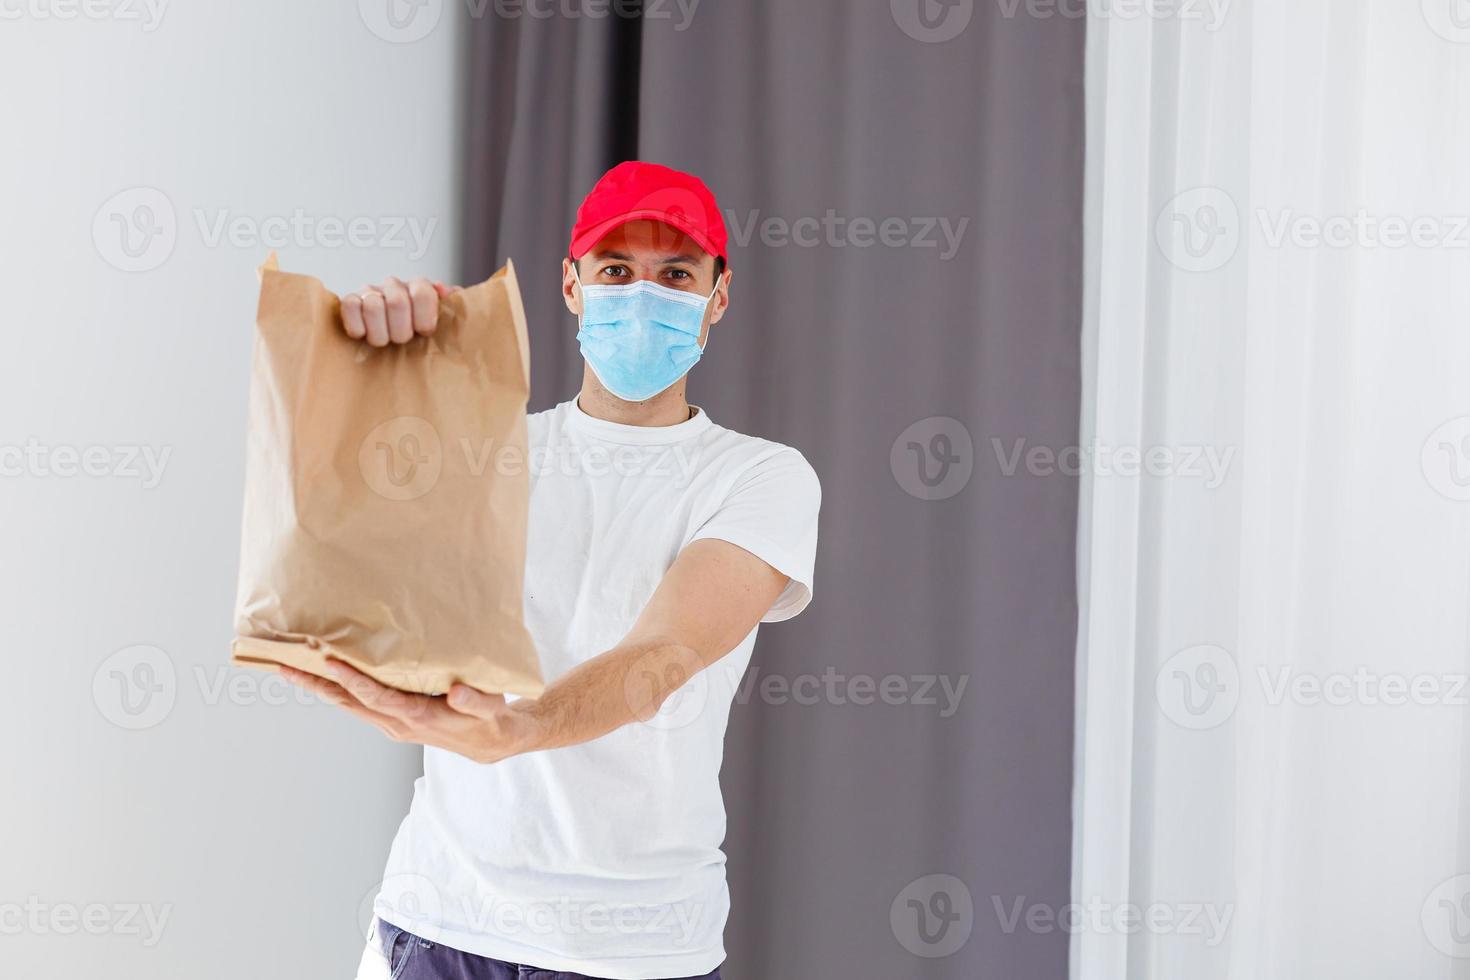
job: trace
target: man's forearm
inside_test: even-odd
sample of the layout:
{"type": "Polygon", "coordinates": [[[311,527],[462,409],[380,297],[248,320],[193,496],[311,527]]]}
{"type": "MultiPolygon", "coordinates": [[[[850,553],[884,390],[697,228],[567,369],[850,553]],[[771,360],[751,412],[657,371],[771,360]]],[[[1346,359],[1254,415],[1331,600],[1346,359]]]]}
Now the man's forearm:
{"type": "Polygon", "coordinates": [[[635,721],[653,718],[666,699],[704,666],[692,648],[658,638],[626,640],[614,648],[582,664],[550,684],[538,699],[520,699],[509,706],[517,720],[515,739],[520,753],[571,746],[595,739],[635,721]]]}

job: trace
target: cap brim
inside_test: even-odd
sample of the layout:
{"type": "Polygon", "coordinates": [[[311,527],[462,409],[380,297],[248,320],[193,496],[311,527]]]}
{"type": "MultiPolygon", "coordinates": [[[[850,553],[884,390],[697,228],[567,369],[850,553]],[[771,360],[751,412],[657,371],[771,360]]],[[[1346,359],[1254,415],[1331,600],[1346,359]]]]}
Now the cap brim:
{"type": "Polygon", "coordinates": [[[724,254],[715,248],[704,231],[682,216],[652,209],[638,209],[606,219],[586,230],[572,241],[570,257],[574,260],[579,259],[607,234],[623,225],[636,220],[654,220],[669,226],[689,236],[708,253],[719,258],[727,258],[724,254]]]}

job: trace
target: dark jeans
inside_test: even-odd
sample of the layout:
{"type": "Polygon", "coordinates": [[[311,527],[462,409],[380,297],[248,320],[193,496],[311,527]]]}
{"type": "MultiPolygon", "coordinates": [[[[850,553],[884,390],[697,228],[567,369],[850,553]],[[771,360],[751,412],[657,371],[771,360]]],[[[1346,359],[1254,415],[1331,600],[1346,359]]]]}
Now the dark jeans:
{"type": "MultiPolygon", "coordinates": [[[[387,963],[391,980],[596,980],[579,974],[544,970],[531,966],[508,963],[467,953],[423,939],[382,920],[375,923],[377,945],[387,963]]],[[[720,970],[716,970],[702,977],[685,980],[720,980],[720,970]]]]}

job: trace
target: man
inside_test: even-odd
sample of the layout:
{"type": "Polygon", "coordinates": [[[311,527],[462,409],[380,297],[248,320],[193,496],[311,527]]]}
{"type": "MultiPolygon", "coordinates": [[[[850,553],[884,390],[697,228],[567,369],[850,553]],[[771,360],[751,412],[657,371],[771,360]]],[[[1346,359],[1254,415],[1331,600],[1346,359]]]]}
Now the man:
{"type": "MultiPolygon", "coordinates": [[[[722,428],[686,400],[687,376],[729,305],[725,225],[709,188],[689,174],[633,161],[604,174],[581,205],[562,272],[565,306],[578,317],[584,372],[578,397],[529,418],[532,474],[524,609],[550,685],[539,699],[511,699],[458,686],[439,699],[390,691],[343,664],[333,664],[336,684],[291,670],[287,676],[398,740],[425,744],[424,771],[390,854],[362,974],[409,980],[536,977],[664,978],[719,977],[728,900],[722,851],[726,819],[718,781],[728,709],[752,652],[758,625],[794,617],[810,601],[820,493],[816,475],[798,451],[722,428]]],[[[443,284],[394,280],[342,299],[344,329],[376,347],[433,332],[443,284]]]]}

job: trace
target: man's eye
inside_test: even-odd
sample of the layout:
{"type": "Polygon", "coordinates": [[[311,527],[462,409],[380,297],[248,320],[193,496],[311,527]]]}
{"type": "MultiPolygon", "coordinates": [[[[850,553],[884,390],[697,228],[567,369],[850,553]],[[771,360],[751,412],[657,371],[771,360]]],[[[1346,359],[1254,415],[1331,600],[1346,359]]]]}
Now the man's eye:
{"type": "Polygon", "coordinates": [[[626,277],[628,273],[626,267],[619,265],[611,265],[600,271],[602,275],[614,278],[619,278],[626,277]]]}
{"type": "Polygon", "coordinates": [[[675,269],[668,273],[669,277],[678,281],[684,281],[691,278],[690,274],[685,270],[675,269]]]}

